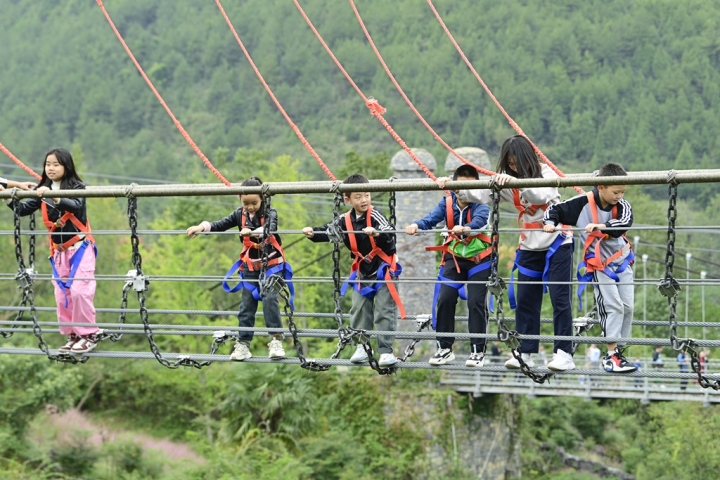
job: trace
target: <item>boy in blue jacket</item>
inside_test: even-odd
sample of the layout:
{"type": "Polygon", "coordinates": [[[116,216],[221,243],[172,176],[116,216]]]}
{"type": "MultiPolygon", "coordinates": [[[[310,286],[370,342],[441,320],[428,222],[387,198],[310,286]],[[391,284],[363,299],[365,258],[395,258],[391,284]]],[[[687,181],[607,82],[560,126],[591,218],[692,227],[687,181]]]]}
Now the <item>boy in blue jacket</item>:
{"type": "MultiPolygon", "coordinates": [[[[449,232],[443,245],[438,247],[427,247],[427,250],[439,250],[444,253],[438,277],[440,281],[479,282],[470,284],[456,283],[444,283],[436,285],[433,306],[433,325],[437,332],[450,333],[455,332],[455,313],[458,297],[468,300],[469,322],[468,328],[470,333],[486,333],[488,314],[486,298],[487,292],[487,283],[490,273],[490,240],[487,233],[476,232],[486,228],[490,209],[486,204],[471,203],[458,196],[456,192],[451,192],[450,197],[443,198],[428,216],[406,227],[406,234],[416,235],[419,230],[429,230],[444,221],[449,232]]],[[[454,338],[444,336],[437,339],[438,349],[428,362],[433,365],[443,365],[456,359],[452,349],[454,338]]],[[[471,354],[465,364],[471,367],[483,367],[486,339],[474,338],[471,341],[471,354]]],[[[479,180],[479,174],[474,167],[462,164],[453,174],[453,180],[462,181],[479,180]]]]}

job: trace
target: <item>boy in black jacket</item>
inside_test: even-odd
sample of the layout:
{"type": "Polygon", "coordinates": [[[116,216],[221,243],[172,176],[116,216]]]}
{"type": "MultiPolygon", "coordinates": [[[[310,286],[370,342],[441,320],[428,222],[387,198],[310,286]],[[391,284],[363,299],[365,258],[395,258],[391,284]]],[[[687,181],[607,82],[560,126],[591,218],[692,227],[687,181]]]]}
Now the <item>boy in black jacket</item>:
{"type": "MultiPolygon", "coordinates": [[[[371,196],[369,192],[353,192],[344,194],[345,202],[353,207],[350,211],[341,216],[335,226],[342,231],[362,231],[363,233],[343,233],[343,242],[350,251],[353,259],[353,275],[362,283],[350,283],[353,290],[350,317],[351,328],[369,330],[395,331],[398,310],[397,295],[394,285],[387,283],[363,283],[375,279],[393,279],[399,274],[396,254],[395,235],[382,232],[394,229],[383,214],[377,209],[371,206],[371,196]]],[[[379,366],[385,368],[395,365],[398,361],[393,352],[393,336],[378,336],[379,366]]],[[[327,224],[321,227],[305,227],[302,232],[314,242],[326,242],[330,241],[327,231],[331,224],[327,224]]],[[[367,361],[368,357],[363,345],[359,344],[351,359],[352,363],[361,363],[367,361]]],[[[362,174],[354,174],[344,180],[344,184],[358,184],[369,183],[368,179],[362,174]]]]}
{"type": "MultiPolygon", "coordinates": [[[[620,184],[594,187],[590,192],[553,205],[545,211],[543,223],[545,232],[554,232],[558,224],[572,225],[585,229],[579,236],[583,247],[583,261],[579,267],[586,267],[586,273],[577,277],[583,282],[593,282],[595,297],[604,337],[625,339],[631,336],[634,307],[633,265],[634,256],[630,243],[625,237],[626,232],[633,224],[633,215],[631,205],[624,197],[627,186],[620,184]]],[[[623,344],[614,342],[607,343],[607,354],[601,363],[607,372],[626,373],[636,371],[638,367],[626,360],[623,354],[623,344]]],[[[609,163],[600,168],[598,175],[603,177],[628,175],[620,165],[609,163]]],[[[581,286],[578,295],[583,291],[581,286]]]]}

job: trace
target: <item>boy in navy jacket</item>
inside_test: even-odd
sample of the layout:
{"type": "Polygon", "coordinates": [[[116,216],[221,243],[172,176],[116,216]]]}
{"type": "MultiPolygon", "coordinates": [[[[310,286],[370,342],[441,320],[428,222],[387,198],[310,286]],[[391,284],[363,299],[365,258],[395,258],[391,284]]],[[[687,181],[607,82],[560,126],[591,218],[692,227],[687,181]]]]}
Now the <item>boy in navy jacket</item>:
{"type": "MultiPolygon", "coordinates": [[[[416,235],[419,230],[429,230],[444,221],[449,232],[442,247],[428,247],[429,250],[442,250],[443,258],[438,279],[442,281],[479,282],[465,285],[461,283],[444,283],[436,285],[433,308],[433,323],[437,332],[450,333],[455,332],[455,312],[458,296],[468,301],[469,321],[469,333],[486,333],[488,315],[486,298],[487,292],[487,282],[490,272],[490,259],[489,236],[470,232],[486,228],[490,209],[486,204],[470,203],[452,191],[449,197],[443,198],[428,216],[406,227],[406,234],[416,235]]],[[[433,365],[442,365],[456,359],[452,349],[455,338],[444,336],[437,339],[438,347],[437,351],[429,361],[433,365]]],[[[474,338],[471,341],[472,352],[465,365],[475,367],[483,367],[486,339],[474,338]]],[[[477,170],[470,165],[462,165],[453,173],[453,180],[464,181],[480,179],[477,170]]]]}

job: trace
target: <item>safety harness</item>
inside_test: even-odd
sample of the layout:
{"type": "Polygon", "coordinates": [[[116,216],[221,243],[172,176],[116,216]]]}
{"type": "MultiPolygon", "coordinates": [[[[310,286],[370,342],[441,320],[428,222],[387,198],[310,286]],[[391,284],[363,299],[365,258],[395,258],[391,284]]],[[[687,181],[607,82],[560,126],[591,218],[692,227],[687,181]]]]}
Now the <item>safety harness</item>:
{"type": "MultiPolygon", "coordinates": [[[[243,273],[246,266],[249,272],[262,269],[262,259],[250,259],[250,252],[253,250],[262,250],[264,243],[253,241],[251,236],[243,237],[243,249],[240,254],[239,260],[235,262],[225,276],[222,285],[225,292],[234,293],[244,288],[250,291],[256,301],[262,301],[263,299],[260,295],[260,289],[258,282],[245,282],[243,273]],[[236,286],[232,287],[228,285],[227,281],[236,271],[241,280],[236,286]]],[[[271,234],[268,240],[270,243],[281,256],[268,260],[267,267],[269,267],[265,273],[265,278],[275,274],[281,274],[287,285],[290,293],[290,305],[294,311],[294,296],[295,292],[293,282],[292,284],[293,273],[291,265],[286,261],[283,249],[277,240],[275,234],[271,234]]],[[[247,217],[243,211],[241,223],[241,229],[245,229],[247,217]]],[[[261,216],[261,225],[264,225],[264,218],[261,216]]]]}
{"type": "MultiPolygon", "coordinates": [[[[623,233],[622,237],[627,243],[629,249],[629,253],[622,263],[613,263],[624,254],[625,246],[603,261],[601,253],[601,242],[609,238],[609,235],[602,233],[599,229],[588,234],[584,247],[584,257],[582,262],[578,265],[577,274],[577,278],[581,283],[578,289],[579,304],[579,308],[582,309],[582,300],[581,295],[585,288],[587,283],[594,279],[594,273],[598,271],[602,272],[615,281],[620,282],[619,274],[625,271],[627,267],[633,264],[635,258],[631,243],[627,239],[623,233]],[[597,239],[593,250],[592,243],[597,239]],[[585,269],[585,274],[581,273],[581,269],[585,269]],[[612,267],[618,268],[614,271],[612,267]]],[[[598,208],[592,191],[587,193],[588,202],[592,216],[593,223],[598,224],[598,208]]],[[[617,204],[612,209],[612,219],[617,219],[618,211],[617,204]]]]}
{"type": "MultiPolygon", "coordinates": [[[[454,221],[453,200],[451,196],[445,197],[446,213],[446,225],[448,233],[442,245],[438,246],[429,246],[425,247],[425,251],[438,251],[442,252],[442,258],[433,295],[432,322],[433,329],[436,329],[436,307],[439,294],[442,284],[457,289],[462,300],[467,300],[467,295],[466,288],[464,283],[438,283],[441,282],[452,282],[453,280],[443,276],[445,264],[445,253],[449,253],[452,256],[457,272],[460,273],[455,247],[458,242],[464,245],[468,245],[473,239],[478,239],[489,244],[491,240],[487,234],[481,233],[461,238],[450,231],[455,227],[454,221]]],[[[461,257],[473,261],[478,264],[467,272],[468,279],[477,273],[490,268],[492,262],[486,262],[480,263],[483,259],[489,256],[492,252],[491,248],[487,248],[471,257],[461,257]]],[[[471,213],[468,207],[466,223],[471,223],[471,213]]]]}
{"type": "MultiPolygon", "coordinates": [[[[511,272],[508,298],[511,309],[516,309],[517,304],[515,295],[514,272],[517,270],[524,275],[533,278],[541,278],[543,282],[543,293],[546,294],[548,290],[546,284],[549,280],[549,270],[550,260],[567,238],[572,236],[572,231],[566,231],[560,233],[548,249],[545,259],[545,265],[542,272],[529,269],[524,267],[519,264],[519,260],[521,253],[520,245],[518,247],[511,272]]],[[[514,207],[519,211],[517,223],[519,228],[524,229],[543,229],[542,222],[523,222],[522,218],[526,213],[532,216],[540,209],[544,211],[548,208],[548,204],[522,206],[519,189],[512,189],[514,207]]],[[[521,230],[520,234],[521,240],[525,240],[525,235],[521,230]]],[[[564,225],[558,225],[562,227],[568,228],[564,225]]]]}
{"type": "MultiPolygon", "coordinates": [[[[373,299],[384,283],[375,283],[369,286],[361,288],[360,282],[352,282],[358,278],[358,274],[361,262],[371,263],[375,257],[379,257],[383,262],[377,272],[377,280],[385,280],[391,296],[398,306],[399,312],[401,318],[406,318],[406,313],[404,307],[394,284],[390,282],[393,278],[398,278],[402,272],[402,267],[397,261],[397,255],[393,254],[392,257],[386,254],[376,243],[373,237],[369,235],[368,236],[372,249],[367,255],[363,256],[358,249],[358,244],[355,233],[351,233],[354,229],[351,218],[351,211],[345,215],[345,227],[349,240],[351,252],[354,258],[352,263],[350,275],[343,285],[340,292],[343,297],[346,293],[350,281],[352,284],[352,288],[367,298],[373,299]]],[[[367,227],[372,227],[372,220],[371,215],[373,207],[370,206],[366,214],[366,223],[367,227]]]]}
{"type": "Polygon", "coordinates": [[[46,202],[41,202],[41,209],[44,226],[48,227],[50,243],[50,255],[49,260],[53,274],[53,279],[62,290],[65,298],[65,308],[68,308],[68,299],[66,290],[70,290],[74,277],[81,262],[88,246],[92,245],[96,257],[97,255],[97,249],[94,238],[91,234],[91,230],[89,222],[85,226],[72,212],[65,212],[56,222],[52,222],[49,218],[46,202]],[[77,249],[70,260],[70,271],[68,280],[64,281],[60,280],[60,276],[57,271],[54,258],[56,252],[62,252],[67,250],[79,242],[84,242],[77,249]],[[78,230],[78,234],[61,244],[54,243],[52,233],[66,225],[69,220],[78,230]],[[80,234],[85,234],[84,238],[80,238],[80,234]]]}

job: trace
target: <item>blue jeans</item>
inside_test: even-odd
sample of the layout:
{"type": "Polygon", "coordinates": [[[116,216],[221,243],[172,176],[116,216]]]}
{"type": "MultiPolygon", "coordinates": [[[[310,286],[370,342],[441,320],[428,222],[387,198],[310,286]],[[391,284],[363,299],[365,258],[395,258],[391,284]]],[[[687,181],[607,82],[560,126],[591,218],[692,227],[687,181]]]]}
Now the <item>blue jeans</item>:
{"type": "MultiPolygon", "coordinates": [[[[255,314],[258,308],[258,301],[254,299],[251,291],[245,288],[241,289],[241,302],[237,316],[239,323],[239,327],[255,327],[255,314]]],[[[274,290],[263,299],[263,311],[265,322],[267,328],[283,328],[277,294],[274,290]]],[[[254,332],[250,331],[241,331],[238,335],[238,342],[249,345],[253,338],[254,332]]],[[[255,280],[259,279],[260,271],[243,271],[245,280],[255,280]]]]}

